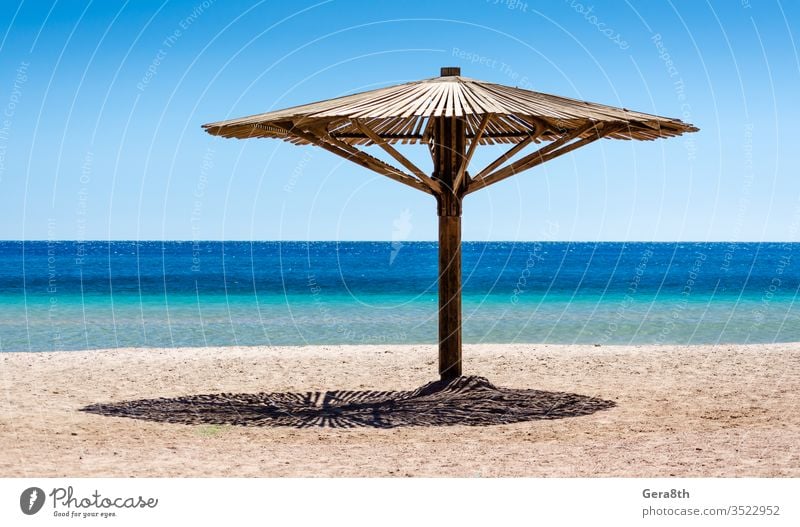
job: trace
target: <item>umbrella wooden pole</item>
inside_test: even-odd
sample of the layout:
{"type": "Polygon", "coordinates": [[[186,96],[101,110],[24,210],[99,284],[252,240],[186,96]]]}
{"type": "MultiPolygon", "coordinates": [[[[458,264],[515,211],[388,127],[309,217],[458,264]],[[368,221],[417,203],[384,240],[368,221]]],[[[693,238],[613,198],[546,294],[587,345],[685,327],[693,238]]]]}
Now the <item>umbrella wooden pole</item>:
{"type": "Polygon", "coordinates": [[[439,373],[442,381],[448,381],[461,376],[462,372],[461,266],[461,215],[439,215],[439,373]]]}
{"type": "Polygon", "coordinates": [[[439,181],[441,189],[437,194],[439,222],[439,372],[442,381],[449,381],[460,376],[462,372],[462,362],[461,239],[462,198],[466,190],[465,178],[458,180],[457,175],[465,158],[465,146],[466,140],[464,119],[456,117],[438,117],[435,128],[433,153],[434,169],[433,178],[439,181]]]}

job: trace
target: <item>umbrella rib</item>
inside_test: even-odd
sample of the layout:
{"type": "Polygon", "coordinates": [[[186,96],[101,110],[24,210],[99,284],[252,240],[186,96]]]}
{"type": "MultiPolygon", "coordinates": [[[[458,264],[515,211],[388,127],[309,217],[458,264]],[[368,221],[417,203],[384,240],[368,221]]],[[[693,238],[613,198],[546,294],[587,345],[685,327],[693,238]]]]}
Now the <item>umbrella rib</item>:
{"type": "Polygon", "coordinates": [[[484,180],[490,176],[496,177],[495,175],[497,172],[504,171],[510,167],[518,167],[534,158],[540,157],[545,154],[550,152],[573,140],[591,128],[598,125],[594,122],[588,122],[581,126],[564,135],[534,152],[507,166],[492,173],[488,173],[485,169],[479,180],[484,180]]]}
{"type": "Polygon", "coordinates": [[[478,181],[482,179],[493,170],[500,166],[506,161],[512,157],[530,143],[534,141],[543,134],[546,129],[543,125],[537,125],[534,131],[525,138],[496,159],[488,165],[473,177],[473,181],[478,181]]]}
{"type": "Polygon", "coordinates": [[[453,189],[459,189],[469,164],[475,152],[483,134],[486,129],[493,114],[487,112],[483,117],[481,122],[471,142],[467,152],[461,164],[454,180],[453,189]]]}
{"type": "MultiPolygon", "coordinates": [[[[541,159],[544,155],[568,143],[578,137],[587,130],[592,127],[597,126],[595,122],[589,122],[545,146],[509,165],[491,172],[488,166],[473,178],[473,189],[468,189],[467,193],[482,188],[516,173],[521,170],[522,166],[534,159],[541,159]]],[[[498,166],[517,152],[512,148],[508,153],[491,164],[498,166]]]]}
{"type": "Polygon", "coordinates": [[[424,185],[412,176],[364,152],[353,146],[332,137],[328,134],[322,136],[309,131],[293,128],[286,133],[296,136],[337,155],[396,181],[400,182],[429,194],[433,194],[432,190],[424,185]]]}
{"type": "Polygon", "coordinates": [[[474,179],[472,188],[468,188],[467,193],[483,188],[546,162],[604,137],[609,134],[619,130],[624,125],[616,124],[604,127],[604,123],[590,123],[575,130],[569,134],[505,167],[479,179],[474,179]],[[596,133],[568,144],[593,126],[596,133]]]}
{"type": "Polygon", "coordinates": [[[435,195],[433,190],[409,174],[361,150],[356,147],[325,134],[325,140],[329,141],[343,150],[351,153],[351,155],[357,159],[362,159],[372,163],[381,169],[375,171],[379,173],[395,180],[409,185],[431,195],[435,195]]]}
{"type": "Polygon", "coordinates": [[[380,136],[365,123],[360,119],[354,119],[353,121],[357,128],[358,128],[377,145],[414,174],[418,179],[432,190],[436,192],[440,192],[440,185],[426,174],[380,136]]]}

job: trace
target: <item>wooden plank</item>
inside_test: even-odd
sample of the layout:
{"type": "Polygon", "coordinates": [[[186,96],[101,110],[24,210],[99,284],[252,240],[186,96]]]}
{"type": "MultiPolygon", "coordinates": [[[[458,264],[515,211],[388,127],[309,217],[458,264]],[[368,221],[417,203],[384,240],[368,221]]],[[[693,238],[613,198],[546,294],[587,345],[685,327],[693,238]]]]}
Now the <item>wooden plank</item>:
{"type": "Polygon", "coordinates": [[[448,83],[442,83],[439,90],[440,95],[435,108],[430,115],[434,117],[439,117],[444,114],[444,110],[447,104],[447,100],[449,92],[448,87],[448,83]]]}

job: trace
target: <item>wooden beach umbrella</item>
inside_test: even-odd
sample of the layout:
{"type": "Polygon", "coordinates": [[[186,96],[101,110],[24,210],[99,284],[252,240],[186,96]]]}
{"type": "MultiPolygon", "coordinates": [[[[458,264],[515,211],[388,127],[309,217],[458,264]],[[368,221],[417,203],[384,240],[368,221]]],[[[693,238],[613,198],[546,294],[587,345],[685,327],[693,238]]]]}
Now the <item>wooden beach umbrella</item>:
{"type": "Polygon", "coordinates": [[[679,120],[461,77],[458,67],[444,67],[440,76],[251,116],[206,124],[202,127],[210,134],[241,139],[258,137],[282,139],[297,145],[314,145],[396,181],[436,197],[439,220],[439,372],[443,382],[461,376],[462,337],[461,296],[461,218],[463,197],[602,138],[648,140],[681,135],[698,129],[679,120]],[[397,150],[396,144],[426,144],[433,159],[433,171],[428,175],[397,150]],[[478,145],[507,144],[510,148],[491,163],[473,173],[467,170],[478,145]],[[362,147],[377,145],[397,162],[390,164],[368,154],[362,147]],[[523,150],[529,146],[536,149],[524,155],[523,150]]]}

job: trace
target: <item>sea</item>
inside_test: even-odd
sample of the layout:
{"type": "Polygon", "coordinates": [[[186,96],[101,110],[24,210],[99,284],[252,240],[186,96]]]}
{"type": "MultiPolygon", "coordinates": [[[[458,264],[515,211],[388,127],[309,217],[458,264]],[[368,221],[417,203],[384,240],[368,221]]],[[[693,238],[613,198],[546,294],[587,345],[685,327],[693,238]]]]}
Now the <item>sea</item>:
{"type": "MultiPolygon", "coordinates": [[[[133,241],[0,241],[0,351],[62,351],[125,347],[172,347],[435,343],[437,339],[437,243],[388,241],[365,242],[133,241]]],[[[800,342],[800,243],[666,243],[464,242],[463,247],[463,334],[465,343],[525,343],[622,345],[800,342]]]]}

